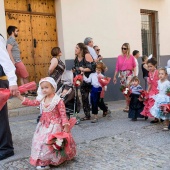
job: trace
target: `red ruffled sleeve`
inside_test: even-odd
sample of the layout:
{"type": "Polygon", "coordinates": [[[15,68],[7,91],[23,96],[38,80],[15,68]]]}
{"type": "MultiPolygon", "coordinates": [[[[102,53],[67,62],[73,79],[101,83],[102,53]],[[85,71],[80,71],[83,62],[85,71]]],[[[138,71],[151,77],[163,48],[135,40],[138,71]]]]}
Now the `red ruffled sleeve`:
{"type": "Polygon", "coordinates": [[[22,105],[31,106],[36,106],[40,105],[40,102],[36,100],[31,100],[27,98],[24,98],[23,102],[22,100],[22,105]]]}
{"type": "Polygon", "coordinates": [[[69,126],[69,122],[67,117],[66,114],[65,104],[64,104],[63,100],[60,100],[60,101],[57,106],[59,113],[61,117],[62,122],[62,126],[66,125],[67,123],[69,126]]]}

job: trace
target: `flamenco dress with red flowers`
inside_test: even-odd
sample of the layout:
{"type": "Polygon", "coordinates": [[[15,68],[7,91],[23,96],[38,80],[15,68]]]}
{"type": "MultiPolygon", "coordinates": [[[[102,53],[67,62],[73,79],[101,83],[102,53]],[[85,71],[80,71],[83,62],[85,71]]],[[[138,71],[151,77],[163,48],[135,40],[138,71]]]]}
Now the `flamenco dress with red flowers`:
{"type": "Polygon", "coordinates": [[[144,106],[145,104],[143,111],[142,110],[141,115],[151,117],[153,117],[150,111],[150,110],[153,106],[155,102],[154,98],[152,97],[157,94],[158,94],[158,79],[159,81],[158,76],[158,70],[156,70],[152,73],[153,72],[149,72],[148,76],[149,74],[149,76],[147,81],[150,86],[151,86],[150,88],[149,95],[148,99],[144,101],[144,106]]]}
{"type": "MultiPolygon", "coordinates": [[[[66,156],[64,157],[63,158],[60,154],[56,155],[56,153],[52,150],[50,150],[48,145],[47,144],[50,136],[53,134],[59,133],[63,131],[63,126],[67,124],[69,124],[66,114],[65,106],[63,102],[59,97],[59,96],[55,95],[49,105],[45,105],[44,100],[41,102],[42,106],[42,115],[40,120],[37,126],[33,137],[32,144],[30,160],[30,164],[34,166],[41,166],[54,165],[56,166],[62,163],[67,160],[71,160],[76,154],[76,145],[72,136],[69,132],[70,140],[69,152],[66,151],[66,156]]],[[[36,106],[40,105],[40,102],[36,100],[30,100],[26,97],[22,103],[23,105],[32,106],[36,106]]]]}

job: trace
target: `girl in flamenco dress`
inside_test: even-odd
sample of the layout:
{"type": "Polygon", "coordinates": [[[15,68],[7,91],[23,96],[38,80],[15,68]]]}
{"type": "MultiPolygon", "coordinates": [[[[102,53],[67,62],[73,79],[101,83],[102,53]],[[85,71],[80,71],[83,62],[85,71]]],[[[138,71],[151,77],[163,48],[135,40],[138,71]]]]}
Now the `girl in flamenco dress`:
{"type": "MultiPolygon", "coordinates": [[[[153,117],[151,113],[150,114],[150,110],[153,106],[155,101],[153,98],[154,95],[158,94],[158,89],[157,89],[159,77],[158,79],[158,70],[156,69],[157,63],[156,59],[154,58],[152,58],[147,61],[147,63],[149,72],[148,77],[149,75],[148,80],[148,87],[147,91],[149,95],[148,99],[144,101],[144,106],[145,104],[143,111],[142,110],[141,115],[145,116],[146,117],[153,117]]],[[[149,123],[158,123],[160,119],[156,118],[149,123]]]]}
{"type": "Polygon", "coordinates": [[[156,118],[160,119],[165,120],[165,125],[163,129],[164,131],[169,130],[168,128],[169,124],[170,114],[168,114],[164,113],[161,109],[161,105],[167,104],[170,103],[170,98],[166,93],[167,89],[169,89],[170,87],[170,83],[167,79],[168,76],[167,71],[165,68],[160,68],[159,71],[159,76],[158,87],[159,93],[157,95],[153,96],[153,97],[155,101],[154,105],[151,109],[150,111],[152,115],[156,118]]]}
{"type": "Polygon", "coordinates": [[[19,92],[18,91],[17,97],[21,100],[23,105],[32,106],[38,106],[41,102],[42,108],[42,115],[38,124],[37,125],[33,138],[32,143],[31,153],[30,160],[30,164],[37,167],[36,168],[37,170],[41,170],[50,169],[49,165],[53,165],[56,166],[62,163],[67,160],[71,160],[76,154],[76,146],[73,138],[72,137],[71,133],[69,133],[71,125],[71,124],[67,119],[65,106],[63,101],[55,92],[57,88],[57,85],[53,78],[49,77],[48,77],[41,79],[39,83],[39,87],[37,92],[38,96],[37,96],[36,100],[30,100],[27,98],[21,96],[19,92]],[[70,136],[69,152],[65,148],[66,156],[63,157],[61,154],[56,155],[56,151],[55,153],[53,149],[52,151],[47,144],[50,136],[61,132],[65,132],[66,134],[70,136]]]}

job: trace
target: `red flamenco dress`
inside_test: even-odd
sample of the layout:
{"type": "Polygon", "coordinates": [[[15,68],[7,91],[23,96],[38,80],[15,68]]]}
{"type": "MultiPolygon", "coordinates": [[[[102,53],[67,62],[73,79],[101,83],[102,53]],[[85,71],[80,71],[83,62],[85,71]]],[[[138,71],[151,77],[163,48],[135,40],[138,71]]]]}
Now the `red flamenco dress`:
{"type": "MultiPolygon", "coordinates": [[[[59,134],[61,135],[63,128],[64,125],[67,124],[71,125],[67,118],[66,113],[65,106],[62,100],[56,95],[55,95],[51,102],[48,106],[46,105],[45,104],[43,99],[42,104],[42,115],[40,121],[37,126],[34,135],[32,142],[32,147],[31,151],[30,164],[34,166],[43,166],[52,165],[56,166],[62,163],[67,160],[71,160],[76,154],[76,145],[72,136],[71,133],[67,133],[67,136],[69,136],[69,146],[67,146],[65,150],[67,156],[63,157],[60,154],[56,155],[56,154],[53,150],[49,149],[49,147],[47,144],[51,135],[59,134]]],[[[26,98],[25,99],[22,103],[23,105],[32,106],[37,106],[41,103],[40,102],[36,100],[30,100],[26,98]]]]}
{"type": "Polygon", "coordinates": [[[143,111],[142,110],[141,115],[151,117],[153,117],[150,112],[150,109],[153,107],[155,100],[151,97],[157,94],[159,93],[157,92],[159,92],[157,88],[158,84],[158,79],[159,81],[158,76],[158,70],[155,70],[153,73],[149,72],[148,83],[148,85],[152,86],[151,87],[149,93],[149,95],[148,100],[147,98],[144,102],[144,106],[145,104],[143,111]]]}

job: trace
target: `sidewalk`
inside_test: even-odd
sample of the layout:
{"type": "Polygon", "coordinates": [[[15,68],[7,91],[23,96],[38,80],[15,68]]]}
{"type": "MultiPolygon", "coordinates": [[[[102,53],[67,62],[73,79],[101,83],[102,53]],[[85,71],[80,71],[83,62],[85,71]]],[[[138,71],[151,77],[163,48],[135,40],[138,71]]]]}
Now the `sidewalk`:
{"type": "MultiPolygon", "coordinates": [[[[18,98],[14,97],[8,100],[8,111],[9,117],[20,116],[32,114],[37,113],[40,111],[36,108],[38,107],[26,106],[24,106],[22,105],[20,100],[18,98]]],[[[122,100],[118,101],[108,102],[105,103],[108,103],[108,106],[111,111],[115,110],[115,112],[118,108],[118,110],[121,109],[123,110],[124,104],[125,102],[122,100]],[[123,104],[121,108],[121,103],[123,104]],[[114,106],[113,104],[114,102],[114,106]]],[[[28,97],[31,99],[35,99],[35,97],[28,97]]]]}

